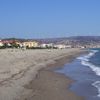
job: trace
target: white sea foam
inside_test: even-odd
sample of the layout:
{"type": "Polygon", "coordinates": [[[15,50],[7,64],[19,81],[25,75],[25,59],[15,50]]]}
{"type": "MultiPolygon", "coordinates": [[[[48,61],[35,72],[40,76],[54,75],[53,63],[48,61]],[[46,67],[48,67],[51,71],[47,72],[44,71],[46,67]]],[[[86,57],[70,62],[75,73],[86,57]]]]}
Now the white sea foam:
{"type": "Polygon", "coordinates": [[[90,60],[85,57],[85,56],[83,57],[79,57],[76,59],[87,61],[88,61],[90,60]]]}
{"type": "Polygon", "coordinates": [[[100,67],[98,67],[87,61],[82,61],[82,63],[81,61],[82,65],[90,67],[92,70],[93,71],[97,74],[96,75],[100,76],[100,67]]]}
{"type": "Polygon", "coordinates": [[[89,54],[79,58],[77,58],[81,60],[82,65],[90,67],[96,74],[96,75],[100,76],[100,67],[97,66],[89,62],[89,59],[93,56],[94,56],[97,51],[98,53],[98,50],[91,50],[89,54]]]}
{"type": "MultiPolygon", "coordinates": [[[[93,71],[97,74],[96,75],[100,76],[100,67],[93,64],[89,62],[89,59],[93,56],[94,56],[97,51],[98,53],[98,50],[91,50],[91,52],[89,54],[82,57],[78,57],[77,59],[81,60],[81,63],[82,65],[90,67],[92,70],[93,71]]],[[[98,97],[100,97],[100,81],[97,81],[92,84],[92,85],[98,89],[98,97]]]]}
{"type": "Polygon", "coordinates": [[[98,89],[99,94],[96,96],[100,97],[100,81],[97,81],[92,84],[92,85],[98,89]]]}
{"type": "Polygon", "coordinates": [[[76,58],[82,61],[84,60],[85,61],[89,61],[90,58],[95,55],[96,52],[98,52],[98,50],[91,50],[91,52],[87,55],[80,57],[76,58]]]}

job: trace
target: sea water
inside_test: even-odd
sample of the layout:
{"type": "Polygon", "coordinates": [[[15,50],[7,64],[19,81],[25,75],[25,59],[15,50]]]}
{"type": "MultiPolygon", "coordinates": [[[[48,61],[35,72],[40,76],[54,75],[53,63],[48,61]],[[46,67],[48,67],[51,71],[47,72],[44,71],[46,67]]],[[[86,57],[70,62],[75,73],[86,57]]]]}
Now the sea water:
{"type": "Polygon", "coordinates": [[[81,96],[85,97],[86,100],[100,100],[100,49],[89,49],[89,53],[87,54],[82,55],[74,60],[74,61],[65,65],[63,66],[65,67],[56,70],[56,72],[66,74],[64,75],[68,76],[74,80],[75,81],[71,84],[70,89],[70,90],[75,92],[77,94],[81,96]]]}

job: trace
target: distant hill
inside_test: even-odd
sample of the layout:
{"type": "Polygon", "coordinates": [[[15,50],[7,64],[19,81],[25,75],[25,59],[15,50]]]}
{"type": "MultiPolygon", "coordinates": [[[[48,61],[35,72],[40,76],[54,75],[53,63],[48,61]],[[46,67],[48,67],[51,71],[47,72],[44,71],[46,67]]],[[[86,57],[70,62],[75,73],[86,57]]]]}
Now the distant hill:
{"type": "Polygon", "coordinates": [[[92,41],[90,40],[95,41],[100,41],[100,36],[72,36],[74,37],[69,37],[69,39],[78,40],[86,41],[84,40],[88,41],[92,41]]]}
{"type": "Polygon", "coordinates": [[[13,39],[21,41],[34,40],[38,41],[42,43],[54,43],[58,44],[59,43],[66,44],[70,43],[68,44],[75,43],[73,44],[77,43],[81,43],[84,44],[92,42],[95,43],[93,42],[98,42],[99,44],[100,40],[100,36],[74,36],[70,37],[58,38],[53,38],[39,39],[25,39],[11,38],[6,38],[3,40],[12,40],[13,39]]]}
{"type": "Polygon", "coordinates": [[[45,43],[54,43],[59,44],[57,43],[66,44],[73,44],[71,43],[76,44],[77,43],[86,44],[91,42],[95,43],[93,42],[100,42],[100,36],[74,36],[72,37],[59,38],[55,38],[41,39],[36,39],[39,41],[45,43]]]}
{"type": "Polygon", "coordinates": [[[84,45],[95,44],[100,43],[100,36],[72,36],[74,37],[65,38],[62,40],[56,43],[60,44],[59,43],[63,44],[76,45],[76,44],[79,45],[84,45]]]}

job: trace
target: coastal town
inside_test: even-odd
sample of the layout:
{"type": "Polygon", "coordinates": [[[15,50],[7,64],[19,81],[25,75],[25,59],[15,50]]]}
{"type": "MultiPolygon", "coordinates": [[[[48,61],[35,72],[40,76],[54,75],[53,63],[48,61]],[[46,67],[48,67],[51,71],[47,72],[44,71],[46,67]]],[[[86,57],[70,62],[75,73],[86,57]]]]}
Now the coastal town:
{"type": "Polygon", "coordinates": [[[0,40],[0,47],[1,49],[8,48],[18,48],[31,49],[60,49],[71,48],[71,45],[58,44],[50,43],[41,43],[37,41],[33,40],[22,41],[14,40],[0,40]]]}
{"type": "Polygon", "coordinates": [[[8,39],[1,39],[0,42],[0,49],[11,48],[16,48],[21,49],[19,48],[24,49],[60,49],[75,48],[100,48],[100,40],[92,40],[95,38],[91,39],[90,38],[90,37],[87,38],[86,36],[85,39],[82,40],[81,38],[82,38],[84,37],[80,37],[80,39],[68,39],[69,38],[65,39],[55,39],[55,40],[53,39],[49,40],[49,39],[47,40],[43,39],[45,40],[33,39],[18,39],[14,38],[8,39]]]}

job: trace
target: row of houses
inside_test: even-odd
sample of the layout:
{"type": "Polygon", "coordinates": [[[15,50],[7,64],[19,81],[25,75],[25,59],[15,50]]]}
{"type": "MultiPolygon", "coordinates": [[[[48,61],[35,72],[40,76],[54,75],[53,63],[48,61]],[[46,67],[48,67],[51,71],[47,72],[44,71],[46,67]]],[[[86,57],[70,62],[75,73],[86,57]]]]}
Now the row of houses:
{"type": "Polygon", "coordinates": [[[30,41],[32,40],[23,41],[23,42],[16,40],[0,40],[0,47],[4,46],[6,44],[8,46],[17,45],[17,47],[21,48],[19,47],[24,48],[37,48],[35,47],[44,48],[56,48],[60,49],[71,48],[71,46],[69,45],[60,44],[48,43],[41,43],[37,41],[32,41],[34,40],[30,41]]]}
{"type": "Polygon", "coordinates": [[[4,46],[6,43],[7,46],[11,46],[13,44],[18,45],[20,47],[30,47],[28,48],[33,47],[38,47],[39,43],[35,41],[26,41],[22,42],[17,40],[0,40],[0,46],[4,46]]]}

